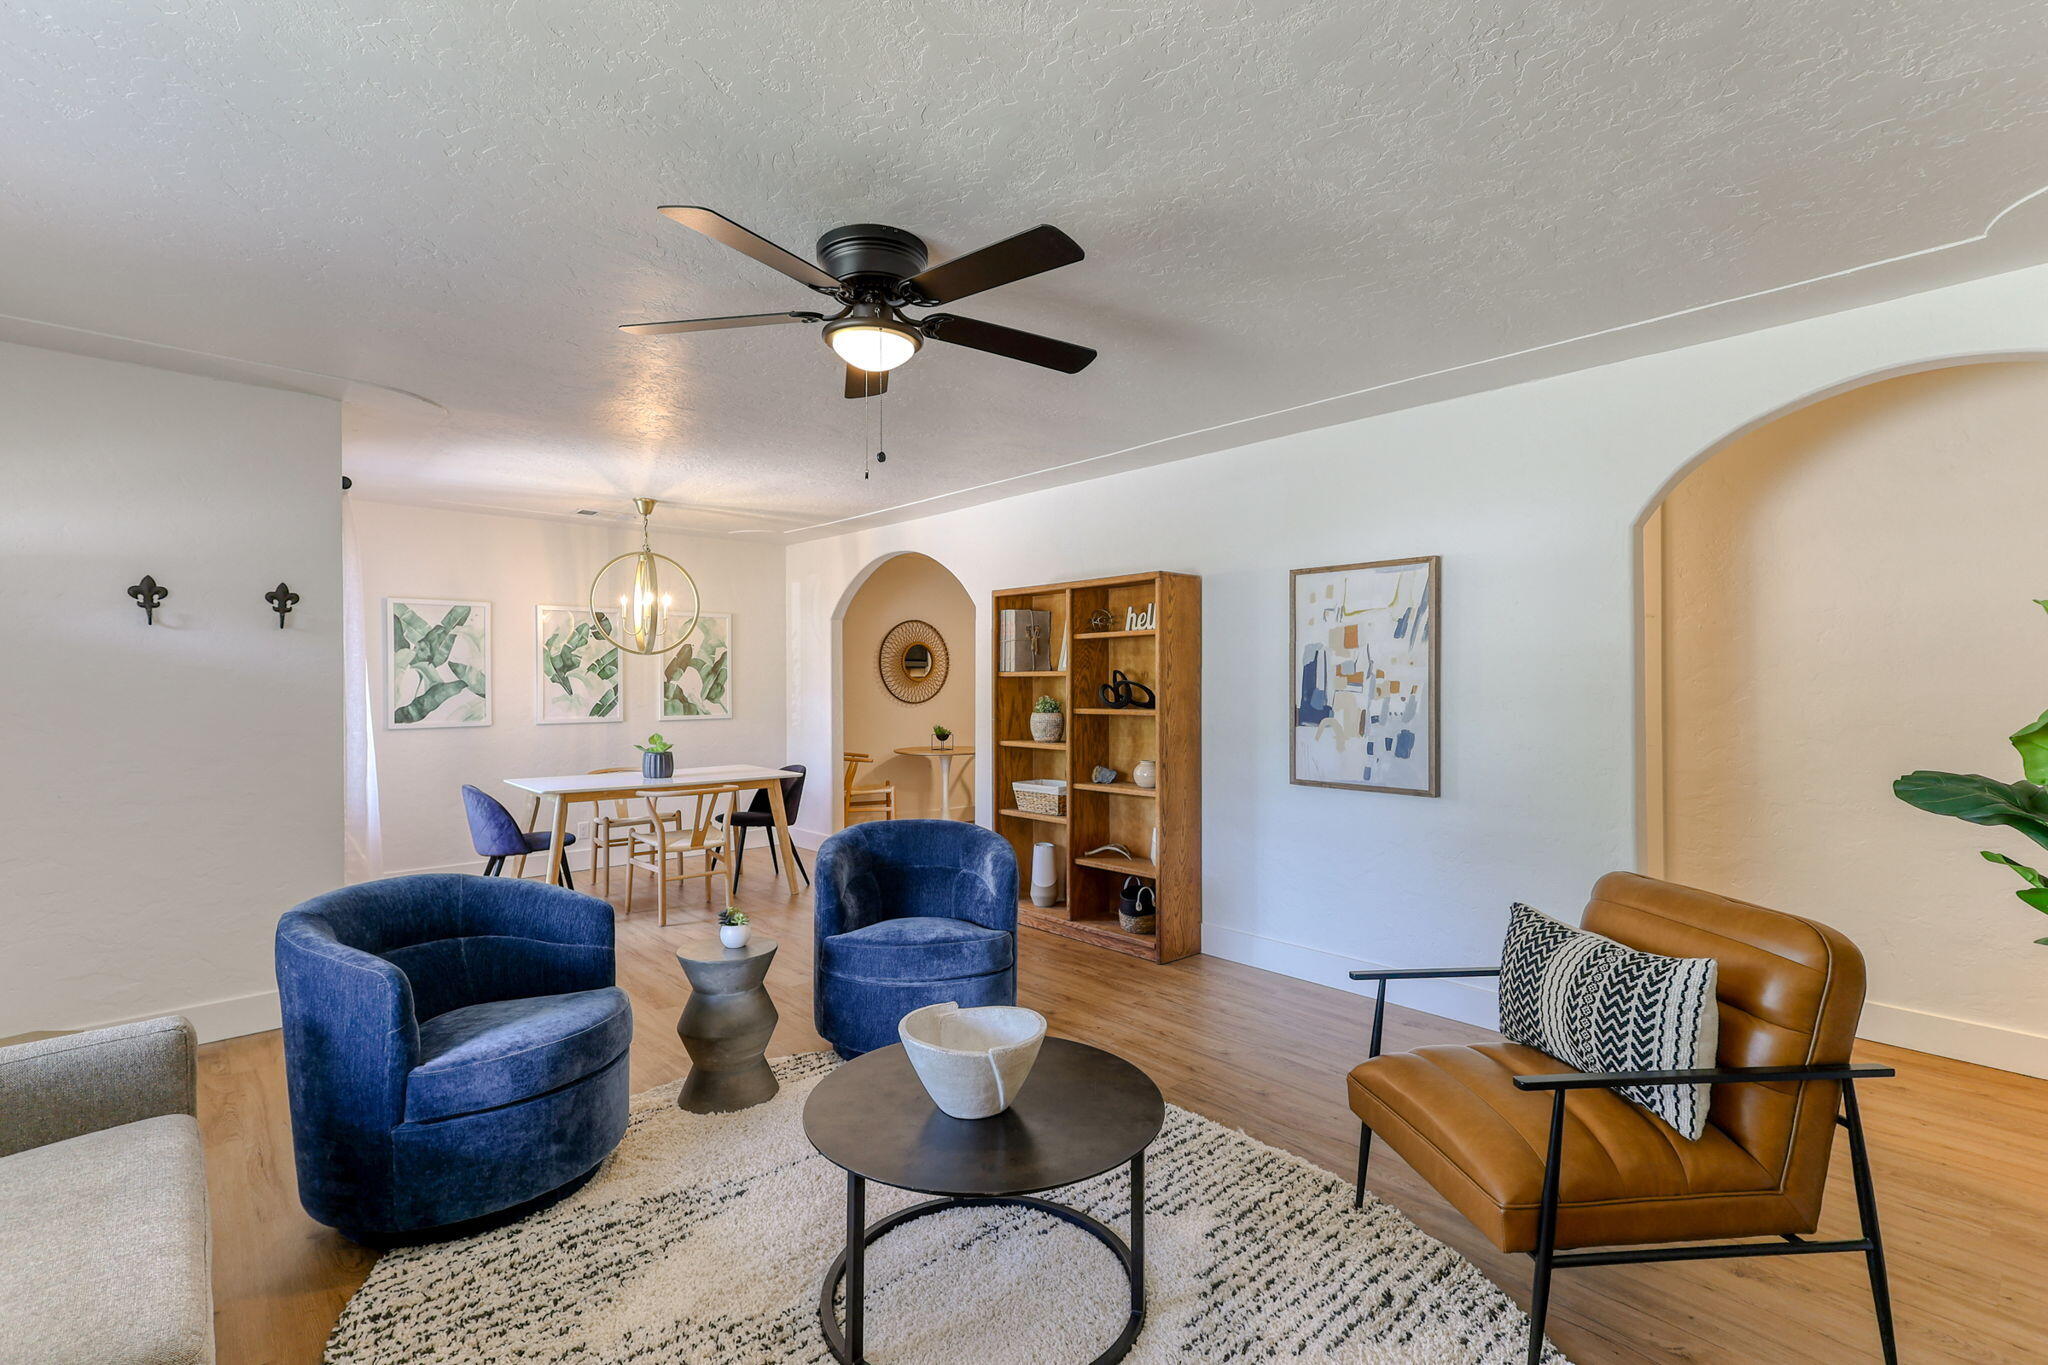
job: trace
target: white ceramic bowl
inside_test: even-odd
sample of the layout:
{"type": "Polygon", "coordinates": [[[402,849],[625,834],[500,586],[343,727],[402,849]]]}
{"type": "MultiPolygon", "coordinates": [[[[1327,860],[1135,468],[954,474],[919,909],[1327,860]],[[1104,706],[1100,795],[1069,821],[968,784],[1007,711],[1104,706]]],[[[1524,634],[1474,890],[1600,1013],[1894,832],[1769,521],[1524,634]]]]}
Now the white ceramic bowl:
{"type": "Polygon", "coordinates": [[[912,1011],[899,1021],[899,1037],[923,1085],[940,1111],[959,1119],[988,1118],[1008,1108],[1021,1090],[1038,1055],[1047,1027],[1043,1015],[1021,1007],[978,1007],[962,1009],[954,1002],[943,1002],[912,1011]]]}

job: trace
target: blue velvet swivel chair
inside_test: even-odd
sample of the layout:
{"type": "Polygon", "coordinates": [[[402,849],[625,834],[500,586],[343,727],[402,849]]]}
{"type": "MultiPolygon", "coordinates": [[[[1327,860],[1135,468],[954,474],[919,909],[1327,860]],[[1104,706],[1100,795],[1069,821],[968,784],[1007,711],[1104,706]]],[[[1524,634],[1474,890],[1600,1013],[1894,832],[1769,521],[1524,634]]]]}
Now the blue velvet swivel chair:
{"type": "Polygon", "coordinates": [[[614,984],[614,914],[604,901],[533,881],[438,874],[395,878],[351,886],[311,899],[283,915],[275,935],[286,1065],[301,1203],[312,1217],[367,1245],[386,1246],[459,1236],[516,1218],[574,1190],[594,1173],[624,1134],[629,1100],[627,1052],[632,1030],[631,1003],[614,984]]]}
{"type": "Polygon", "coordinates": [[[828,838],[817,852],[815,892],[814,1014],[817,1032],[848,1058],[897,1042],[897,1024],[907,1012],[931,1004],[954,1000],[964,1007],[1016,1004],[1017,865],[1008,841],[979,825],[951,820],[897,820],[856,824],[828,838]]]}
{"type": "MultiPolygon", "coordinates": [[[[499,801],[472,785],[464,785],[461,789],[474,850],[486,860],[483,876],[500,875],[507,858],[551,851],[552,831],[524,832],[509,811],[499,801]]],[[[563,885],[573,891],[574,880],[566,858],[559,869],[563,885]]],[[[565,850],[576,842],[575,833],[566,833],[563,843],[565,850]]]]}

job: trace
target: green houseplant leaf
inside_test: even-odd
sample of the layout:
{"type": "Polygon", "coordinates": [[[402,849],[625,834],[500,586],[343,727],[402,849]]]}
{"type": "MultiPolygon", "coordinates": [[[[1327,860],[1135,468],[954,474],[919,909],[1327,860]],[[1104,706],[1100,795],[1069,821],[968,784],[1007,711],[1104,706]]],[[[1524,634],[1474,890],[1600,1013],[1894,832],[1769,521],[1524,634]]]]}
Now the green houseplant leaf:
{"type": "Polygon", "coordinates": [[[2044,712],[2040,718],[2010,736],[2010,742],[2021,757],[2026,780],[2035,783],[2048,783],[2048,712],[2044,712]]]}
{"type": "Polygon", "coordinates": [[[1990,851],[1985,851],[1980,854],[1985,860],[2012,868],[2035,888],[2048,888],[2048,878],[2044,878],[2043,874],[2005,855],[1990,851]]]}
{"type": "Polygon", "coordinates": [[[2003,784],[1983,775],[1947,773],[1921,770],[1903,776],[1894,782],[1895,796],[1919,809],[1981,825],[2011,827],[2043,847],[2048,849],[2048,790],[2028,780],[2003,784]]]}

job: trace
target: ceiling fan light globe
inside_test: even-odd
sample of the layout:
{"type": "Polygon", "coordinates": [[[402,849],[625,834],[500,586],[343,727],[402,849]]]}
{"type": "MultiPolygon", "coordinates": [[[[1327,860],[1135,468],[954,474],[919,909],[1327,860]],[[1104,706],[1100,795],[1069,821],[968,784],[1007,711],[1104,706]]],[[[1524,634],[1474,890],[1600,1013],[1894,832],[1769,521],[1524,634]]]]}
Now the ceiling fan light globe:
{"type": "Polygon", "coordinates": [[[833,350],[849,365],[870,373],[887,372],[908,361],[921,346],[921,338],[914,333],[897,327],[868,324],[852,324],[833,329],[826,338],[833,350]]]}

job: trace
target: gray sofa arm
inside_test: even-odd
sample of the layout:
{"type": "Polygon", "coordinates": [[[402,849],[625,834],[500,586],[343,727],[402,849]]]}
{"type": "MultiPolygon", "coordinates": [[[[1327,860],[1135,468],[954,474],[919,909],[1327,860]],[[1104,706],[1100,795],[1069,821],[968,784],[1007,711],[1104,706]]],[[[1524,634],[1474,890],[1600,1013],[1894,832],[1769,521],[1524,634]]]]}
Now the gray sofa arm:
{"type": "Polygon", "coordinates": [[[196,1116],[196,1037],[190,1024],[182,1017],[171,1016],[0,1048],[0,1157],[89,1133],[177,1112],[196,1116]]]}

